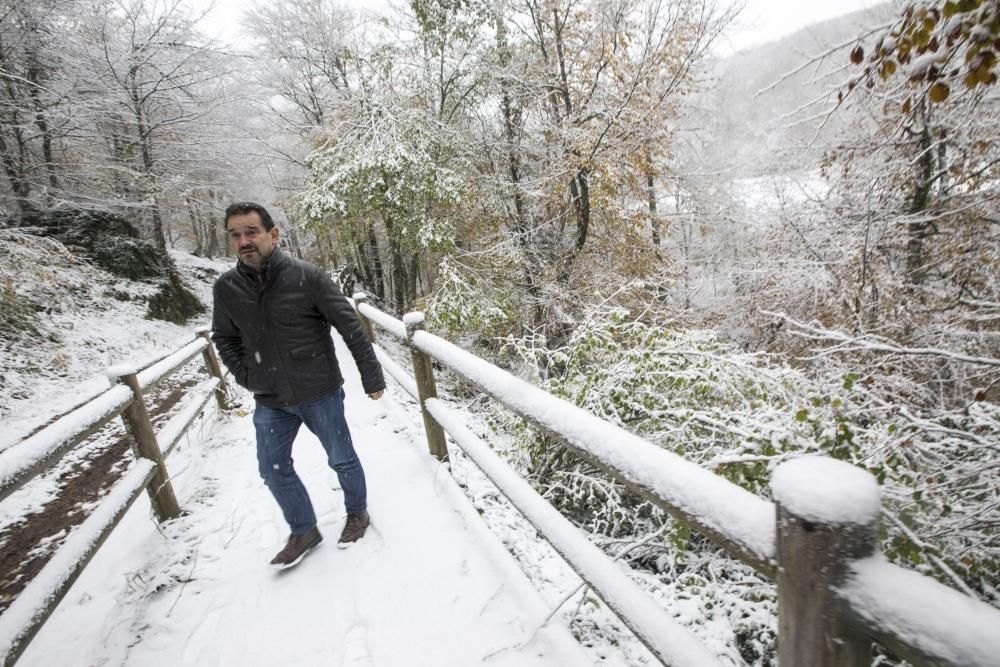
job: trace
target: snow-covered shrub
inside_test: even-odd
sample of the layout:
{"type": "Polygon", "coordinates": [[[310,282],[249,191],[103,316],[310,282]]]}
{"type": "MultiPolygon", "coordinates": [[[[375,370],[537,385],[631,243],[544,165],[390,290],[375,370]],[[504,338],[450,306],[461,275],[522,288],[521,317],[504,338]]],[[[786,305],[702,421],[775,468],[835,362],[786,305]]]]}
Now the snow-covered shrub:
{"type": "Polygon", "coordinates": [[[73,270],[82,263],[59,241],[22,229],[4,229],[0,234],[0,254],[5,258],[0,268],[0,342],[13,343],[26,335],[43,336],[47,329],[38,314],[56,312],[79,297],[89,294],[93,286],[85,284],[73,270]]]}
{"type": "MultiPolygon", "coordinates": [[[[522,359],[534,356],[536,364],[547,368],[545,388],[604,419],[640,435],[654,443],[711,468],[756,493],[765,494],[768,465],[791,452],[815,449],[844,460],[854,460],[859,451],[844,413],[847,382],[829,390],[813,387],[799,372],[787,367],[765,365],[762,356],[743,353],[719,341],[711,331],[681,330],[660,319],[635,319],[623,310],[605,305],[594,309],[570,335],[565,345],[554,350],[512,338],[508,351],[522,359]]],[[[525,441],[534,473],[547,475],[557,459],[565,457],[560,448],[531,433],[525,441]]]]}
{"type": "Polygon", "coordinates": [[[487,332],[493,338],[498,332],[510,329],[513,319],[510,314],[515,311],[510,299],[512,295],[499,293],[494,282],[480,279],[474,271],[467,270],[452,258],[444,257],[438,266],[438,278],[435,292],[429,297],[425,311],[434,329],[446,336],[459,337],[477,336],[487,332]]]}
{"type": "Polygon", "coordinates": [[[33,315],[34,309],[32,303],[19,295],[12,279],[6,277],[0,284],[0,338],[14,338],[24,333],[37,335],[38,331],[35,325],[33,315]]]}
{"type": "MultiPolygon", "coordinates": [[[[825,356],[794,369],[775,357],[742,352],[706,331],[676,329],[672,323],[647,314],[636,319],[623,309],[606,305],[592,308],[560,348],[550,349],[533,337],[507,340],[506,354],[521,364],[534,364],[544,389],[715,472],[756,494],[768,497],[771,470],[783,459],[817,451],[868,469],[882,483],[884,514],[882,548],[890,560],[917,569],[993,604],[1000,603],[997,586],[1000,545],[992,528],[1000,517],[1000,475],[996,474],[1000,407],[980,399],[959,410],[922,417],[893,395],[893,381],[861,375],[825,356]]],[[[719,549],[612,480],[549,435],[498,410],[493,427],[512,431],[517,448],[510,458],[549,500],[611,552],[657,532],[660,536],[634,555],[633,566],[668,584],[673,594],[704,600],[704,591],[692,596],[682,582],[711,576],[720,587],[734,638],[732,647],[751,664],[766,664],[772,659],[774,628],[769,622],[740,623],[744,613],[759,613],[759,603],[773,610],[774,600],[764,579],[723,557],[719,549]],[[746,597],[746,581],[753,581],[754,597],[746,597]]]]}

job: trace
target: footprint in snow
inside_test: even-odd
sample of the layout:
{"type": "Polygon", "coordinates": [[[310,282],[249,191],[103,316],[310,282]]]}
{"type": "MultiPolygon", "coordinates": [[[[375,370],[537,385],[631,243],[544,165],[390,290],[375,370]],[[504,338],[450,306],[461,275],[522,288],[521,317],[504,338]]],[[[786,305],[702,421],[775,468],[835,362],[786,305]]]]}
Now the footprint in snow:
{"type": "Polygon", "coordinates": [[[344,667],[374,667],[374,661],[372,657],[368,643],[368,637],[367,626],[360,624],[352,627],[347,633],[344,639],[344,644],[345,650],[343,663],[344,667]]]}

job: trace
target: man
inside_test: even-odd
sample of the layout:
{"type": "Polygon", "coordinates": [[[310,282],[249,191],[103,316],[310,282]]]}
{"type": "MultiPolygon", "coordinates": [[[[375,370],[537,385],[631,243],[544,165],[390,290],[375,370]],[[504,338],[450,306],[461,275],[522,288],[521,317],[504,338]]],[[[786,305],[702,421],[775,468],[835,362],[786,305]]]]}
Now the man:
{"type": "Polygon", "coordinates": [[[343,490],[347,520],[337,546],[348,546],[363,537],[369,524],[364,471],[353,447],[344,412],[343,382],[330,333],[331,324],[343,338],[359,369],[365,393],[374,401],[382,397],[386,385],[372,346],[350,304],[327,274],[312,264],[289,257],[278,248],[279,230],[264,207],[250,202],[230,205],[225,212],[225,227],[238,258],[237,266],[223,274],[214,284],[213,341],[235,381],[255,394],[254,418],[260,474],[276,500],[292,532],[283,548],[270,563],[279,568],[293,567],[322,540],[307,491],[293,468],[292,444],[302,423],[320,439],[343,490]]]}

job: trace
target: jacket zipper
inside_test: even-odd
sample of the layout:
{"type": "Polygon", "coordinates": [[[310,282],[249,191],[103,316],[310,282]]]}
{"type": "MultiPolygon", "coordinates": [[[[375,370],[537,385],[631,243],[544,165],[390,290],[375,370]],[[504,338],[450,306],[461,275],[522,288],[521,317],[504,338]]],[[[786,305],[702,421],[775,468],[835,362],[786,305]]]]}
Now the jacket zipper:
{"type": "MultiPolygon", "coordinates": [[[[268,266],[268,277],[258,292],[258,307],[265,324],[275,358],[275,364],[278,370],[279,378],[284,378],[289,384],[291,403],[293,405],[298,403],[298,398],[295,386],[288,380],[289,376],[285,371],[283,360],[278,345],[278,341],[269,310],[265,309],[264,301],[265,293],[276,281],[276,266],[268,266]]],[[[279,387],[278,382],[274,386],[279,387]]]]}

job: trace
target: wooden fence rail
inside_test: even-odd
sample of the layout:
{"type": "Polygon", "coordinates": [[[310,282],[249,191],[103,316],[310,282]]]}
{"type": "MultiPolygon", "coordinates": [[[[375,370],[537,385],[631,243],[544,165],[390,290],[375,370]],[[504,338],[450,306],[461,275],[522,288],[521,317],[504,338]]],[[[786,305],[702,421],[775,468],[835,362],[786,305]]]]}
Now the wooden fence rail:
{"type": "MultiPolygon", "coordinates": [[[[453,372],[562,443],[620,483],[727,550],[729,554],[776,581],[779,610],[778,650],[780,664],[819,667],[863,667],[871,663],[871,641],[880,643],[915,665],[994,667],[1000,654],[1000,611],[922,575],[886,563],[876,551],[876,534],[880,505],[877,481],[867,472],[843,462],[816,456],[790,460],[777,468],[772,486],[777,503],[765,500],[720,477],[536,387],[416,326],[423,315],[411,312],[400,321],[366,303],[364,295],[355,294],[356,311],[374,340],[376,324],[409,346],[415,362],[418,352],[453,372]]],[[[666,665],[706,664],[704,656],[674,624],[625,593],[622,582],[609,583],[605,569],[566,530],[565,524],[539,509],[526,485],[482,443],[434,393],[429,362],[413,377],[377,347],[385,369],[420,403],[426,424],[442,427],[650,650],[666,665]]],[[[440,459],[447,457],[436,437],[428,428],[429,451],[440,459]]]]}
{"type": "Polygon", "coordinates": [[[164,460],[214,395],[221,408],[227,406],[224,377],[208,337],[208,329],[197,330],[194,340],[141,369],[125,366],[109,369],[112,388],[60,417],[47,426],[0,453],[0,501],[21,487],[35,476],[52,467],[66,454],[116,416],[122,416],[136,459],[125,474],[99,502],[96,508],[69,536],[53,556],[0,617],[0,666],[14,664],[132,504],[144,490],[149,494],[154,513],[162,521],[177,517],[180,513],[164,460]],[[157,433],[149,419],[144,392],[167,378],[201,353],[209,377],[190,392],[178,412],[157,433]]]}

